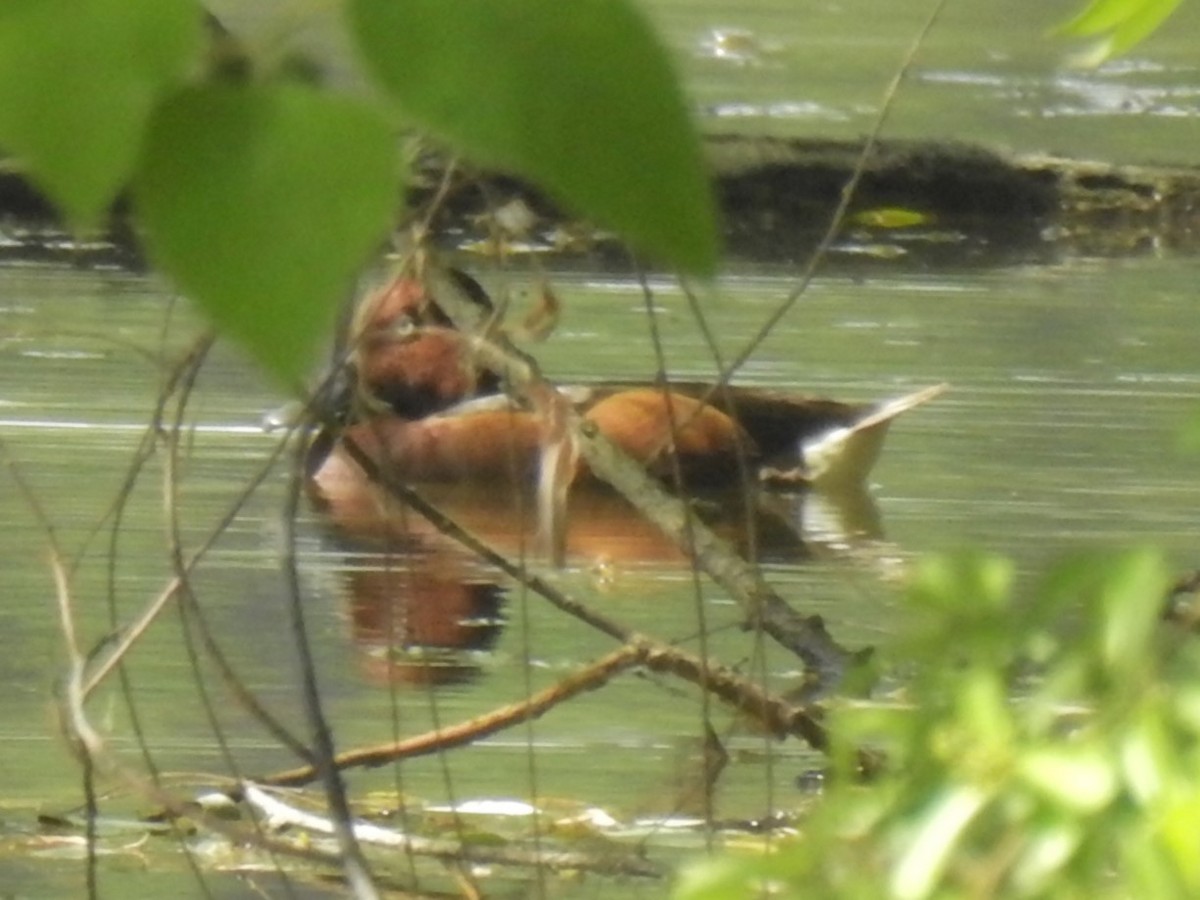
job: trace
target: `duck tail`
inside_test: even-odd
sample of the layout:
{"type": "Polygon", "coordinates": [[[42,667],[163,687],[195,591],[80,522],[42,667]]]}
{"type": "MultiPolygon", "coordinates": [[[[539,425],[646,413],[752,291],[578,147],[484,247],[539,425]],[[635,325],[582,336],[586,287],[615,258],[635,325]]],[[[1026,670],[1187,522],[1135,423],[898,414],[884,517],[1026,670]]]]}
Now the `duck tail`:
{"type": "Polygon", "coordinates": [[[878,458],[890,424],[900,414],[925,403],[943,393],[949,386],[943,383],[865,408],[861,417],[849,425],[836,427],[806,441],[802,449],[805,474],[810,484],[820,489],[830,492],[859,487],[864,484],[878,458]]]}

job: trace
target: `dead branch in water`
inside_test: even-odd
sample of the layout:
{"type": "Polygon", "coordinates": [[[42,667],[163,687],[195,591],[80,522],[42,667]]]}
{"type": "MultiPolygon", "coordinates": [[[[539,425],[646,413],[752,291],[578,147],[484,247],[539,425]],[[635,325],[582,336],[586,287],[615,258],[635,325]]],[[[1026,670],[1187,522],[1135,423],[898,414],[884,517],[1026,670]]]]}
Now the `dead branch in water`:
{"type": "MultiPolygon", "coordinates": [[[[824,750],[828,744],[824,729],[809,711],[767,694],[757,685],[723,667],[714,666],[693,655],[637,635],[630,643],[521,702],[510,704],[457,725],[445,727],[407,739],[346,751],[336,756],[333,763],[338,769],[376,767],[404,759],[414,758],[463,746],[518,724],[538,718],[556,706],[586,692],[598,689],[622,672],[638,666],[684,679],[715,695],[738,710],[752,716],[776,736],[797,735],[808,741],[815,749],[824,750]]],[[[308,765],[259,777],[256,782],[276,786],[298,786],[312,782],[319,774],[314,766],[308,765]]]]}
{"type": "MultiPolygon", "coordinates": [[[[456,864],[466,862],[474,864],[534,867],[556,870],[574,870],[611,875],[660,878],[665,874],[662,869],[650,862],[632,855],[592,854],[573,852],[526,851],[509,847],[465,846],[460,842],[443,840],[408,834],[367,822],[356,821],[353,826],[356,838],[363,844],[391,848],[456,864]]],[[[287,804],[255,783],[243,782],[239,789],[243,800],[267,818],[271,826],[277,828],[295,827],[320,834],[330,834],[334,825],[329,819],[287,804]]]]}

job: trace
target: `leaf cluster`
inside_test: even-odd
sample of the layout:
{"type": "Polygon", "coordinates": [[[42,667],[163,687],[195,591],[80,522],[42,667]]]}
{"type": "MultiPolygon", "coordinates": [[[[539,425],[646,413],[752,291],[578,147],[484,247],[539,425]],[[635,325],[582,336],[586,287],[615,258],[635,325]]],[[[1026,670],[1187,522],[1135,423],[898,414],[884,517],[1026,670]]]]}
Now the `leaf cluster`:
{"type": "Polygon", "coordinates": [[[722,857],[689,870],[676,896],[689,899],[751,896],[892,897],[1188,897],[1200,895],[1200,649],[1190,636],[1166,628],[1160,620],[1167,583],[1162,558],[1149,550],[1073,559],[1052,571],[1031,603],[1013,601],[1013,567],[1005,560],[980,555],[934,558],[923,566],[908,596],[919,626],[903,656],[921,661],[901,702],[878,704],[845,702],[828,723],[837,745],[831,785],[799,838],[787,840],[760,858],[722,857]],[[883,753],[886,772],[864,784],[856,767],[863,746],[883,753]]]}
{"type": "Polygon", "coordinates": [[[331,321],[330,308],[343,298],[366,260],[385,242],[401,202],[405,173],[398,147],[402,130],[431,135],[471,158],[533,179],[580,213],[622,233],[634,246],[666,263],[697,273],[711,273],[716,255],[714,212],[698,142],[668,60],[645,21],[626,0],[455,0],[344,0],[336,5],[375,91],[352,93],[327,88],[307,68],[281,63],[274,72],[229,62],[230,37],[210,16],[207,54],[203,10],[195,0],[13,0],[0,7],[0,146],[17,159],[81,233],[97,225],[120,192],[132,187],[137,224],[155,262],[229,334],[238,338],[285,383],[298,385],[331,321]]]}

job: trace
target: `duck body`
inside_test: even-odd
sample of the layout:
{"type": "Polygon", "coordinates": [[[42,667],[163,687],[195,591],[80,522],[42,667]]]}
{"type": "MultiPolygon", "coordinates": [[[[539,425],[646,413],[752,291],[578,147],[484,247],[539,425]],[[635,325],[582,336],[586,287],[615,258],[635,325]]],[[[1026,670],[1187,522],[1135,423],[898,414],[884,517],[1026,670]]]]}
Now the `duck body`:
{"type": "MultiPolygon", "coordinates": [[[[756,389],[730,387],[703,401],[710,388],[702,383],[672,383],[670,390],[637,384],[608,383],[564,389],[583,418],[657,477],[669,481],[674,477],[674,462],[664,449],[672,445],[672,422],[678,423],[673,443],[681,477],[691,487],[723,487],[748,481],[778,487],[814,487],[832,490],[862,485],[877,459],[888,427],[894,416],[933,397],[941,389],[933,388],[881,404],[847,404],[820,398],[797,397],[756,389]]],[[[379,464],[390,466],[413,482],[494,481],[520,482],[535,478],[545,443],[545,426],[536,412],[513,407],[504,395],[464,401],[416,420],[388,414],[373,415],[344,428],[341,442],[313,475],[318,486],[330,479],[326,466],[344,466],[344,442],[350,440],[379,464]]],[[[575,480],[591,478],[585,464],[578,465],[575,480]]]]}
{"type": "MultiPolygon", "coordinates": [[[[355,476],[364,477],[345,449],[348,442],[411,482],[529,482],[535,479],[552,435],[543,413],[519,405],[501,392],[498,376],[478,366],[463,333],[455,329],[425,280],[402,274],[366,300],[356,317],[352,375],[367,398],[363,414],[346,426],[325,457],[312,467],[316,495],[332,500],[355,476]]],[[[928,400],[943,389],[940,385],[882,404],[854,404],[741,386],[717,388],[700,382],[672,382],[667,386],[627,382],[609,382],[559,389],[586,423],[667,483],[680,474],[688,487],[744,486],[749,483],[826,488],[861,486],[875,461],[890,422],[902,412],[928,400]]],[[[436,287],[459,293],[482,319],[490,315],[490,301],[474,281],[455,271],[436,287]]],[[[576,483],[592,478],[584,463],[576,462],[569,478],[576,483]]]]}

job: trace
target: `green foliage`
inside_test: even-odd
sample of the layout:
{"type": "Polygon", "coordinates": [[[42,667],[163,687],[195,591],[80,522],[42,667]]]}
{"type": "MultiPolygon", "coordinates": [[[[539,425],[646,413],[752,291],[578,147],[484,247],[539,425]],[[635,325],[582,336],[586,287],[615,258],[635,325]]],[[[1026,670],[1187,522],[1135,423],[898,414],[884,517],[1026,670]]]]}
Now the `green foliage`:
{"type": "MultiPolygon", "coordinates": [[[[292,386],[311,364],[314,347],[364,261],[383,241],[401,181],[391,108],[337,95],[319,84],[295,84],[296,70],[256,71],[254,64],[208,72],[199,64],[201,7],[195,0],[8,0],[0,6],[0,147],[16,156],[79,230],[93,227],[123,187],[136,186],[137,212],[153,258],[225,331],[241,339],[274,374],[292,386]],[[251,80],[238,86],[221,81],[233,73],[251,80]]],[[[634,246],[695,273],[711,273],[717,257],[713,208],[699,147],[665,54],[627,0],[508,0],[504,3],[355,0],[349,9],[366,59],[398,106],[470,157],[510,168],[546,186],[581,213],[622,231],[634,246]]]]}
{"type": "Polygon", "coordinates": [[[199,54],[199,18],[195,6],[187,0],[160,0],[132,3],[127,0],[6,0],[0,7],[0,147],[23,160],[37,181],[78,229],[94,226],[111,201],[128,180],[136,164],[147,119],[158,102],[179,84],[199,54]]]}
{"type": "Polygon", "coordinates": [[[152,122],[135,191],[149,246],[157,260],[189,294],[205,300],[208,312],[225,331],[255,348],[269,369],[298,385],[310,364],[312,347],[329,327],[330,302],[343,296],[373,245],[385,233],[399,197],[398,163],[387,123],[362,104],[295,85],[218,85],[186,89],[159,108],[152,122]]]}
{"type": "Polygon", "coordinates": [[[1094,65],[1126,52],[1157,30],[1178,6],[1182,0],[1092,0],[1079,14],[1058,28],[1059,33],[1070,36],[1098,39],[1087,52],[1078,56],[1082,64],[1094,65]]]}
{"type": "Polygon", "coordinates": [[[628,236],[637,245],[691,272],[711,274],[716,256],[713,204],[697,143],[688,138],[690,124],[669,66],[646,23],[625,0],[533,0],[499,3],[489,0],[404,0],[352,0],[354,26],[368,62],[404,112],[423,127],[446,138],[477,160],[534,177],[569,203],[628,236]]]}
{"type": "Polygon", "coordinates": [[[1011,601],[1011,567],[988,556],[932,560],[923,567],[910,595],[924,622],[904,657],[923,661],[902,704],[845,703],[828,724],[838,744],[831,786],[799,836],[749,860],[728,855],[686,871],[676,897],[694,900],[751,896],[768,885],[771,897],[996,897],[1200,897],[1200,649],[1188,635],[1165,631],[1160,618],[1167,580],[1158,554],[1138,551],[1070,560],[1050,574],[1033,602],[1021,606],[1011,601]],[[887,759],[886,772],[866,785],[856,775],[859,748],[880,750],[887,759]]]}

